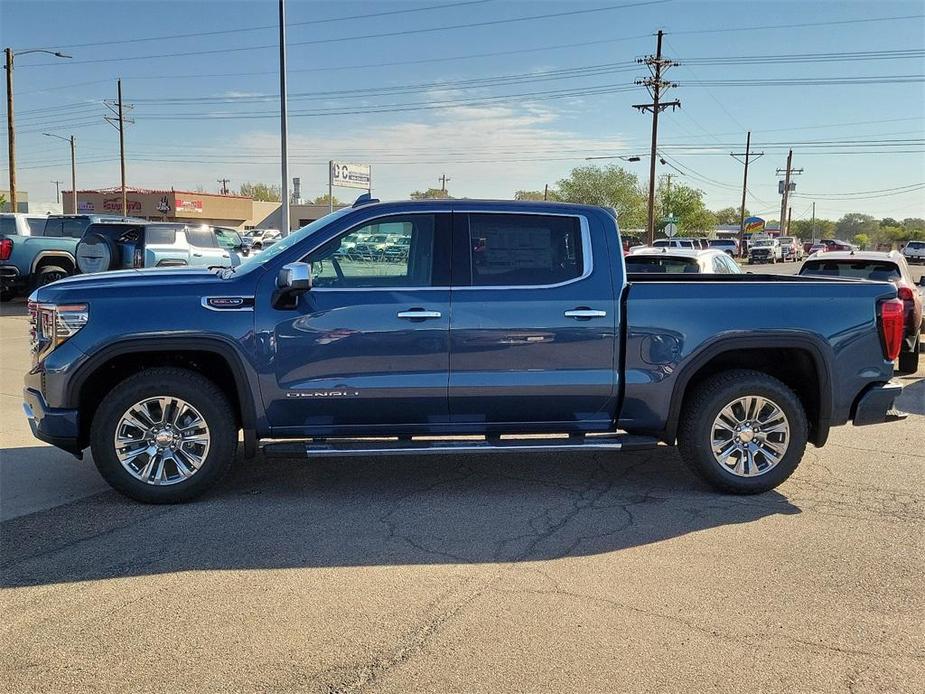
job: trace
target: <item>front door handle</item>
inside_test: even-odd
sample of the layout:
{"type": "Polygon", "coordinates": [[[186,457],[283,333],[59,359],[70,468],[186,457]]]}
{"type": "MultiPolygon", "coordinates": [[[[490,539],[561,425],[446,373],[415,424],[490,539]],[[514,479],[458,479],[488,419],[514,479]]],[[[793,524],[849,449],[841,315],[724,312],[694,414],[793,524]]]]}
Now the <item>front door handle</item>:
{"type": "Polygon", "coordinates": [[[564,317],[579,319],[603,318],[607,315],[606,311],[588,309],[583,307],[570,310],[564,312],[564,317]]]}
{"type": "Polygon", "coordinates": [[[438,319],[442,317],[442,313],[438,311],[431,311],[418,308],[398,312],[397,317],[401,319],[414,320],[438,319]]]}

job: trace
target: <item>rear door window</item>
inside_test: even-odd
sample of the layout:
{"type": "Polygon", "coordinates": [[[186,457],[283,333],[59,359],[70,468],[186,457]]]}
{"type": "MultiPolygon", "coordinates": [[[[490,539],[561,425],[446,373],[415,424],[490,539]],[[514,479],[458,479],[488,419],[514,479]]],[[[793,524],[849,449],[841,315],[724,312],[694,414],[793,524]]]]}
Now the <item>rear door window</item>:
{"type": "Polygon", "coordinates": [[[211,228],[187,228],[186,232],[190,245],[200,248],[218,248],[218,244],[216,240],[214,232],[211,228]]]}
{"type": "Polygon", "coordinates": [[[11,217],[0,217],[0,232],[4,235],[15,235],[17,231],[15,218],[11,217]]]}
{"type": "Polygon", "coordinates": [[[558,284],[581,277],[586,263],[579,218],[566,216],[486,214],[469,214],[469,244],[471,267],[471,286],[485,287],[498,286],[545,286],[558,284]]]}
{"type": "Polygon", "coordinates": [[[30,235],[35,236],[41,236],[44,231],[46,220],[46,218],[40,217],[28,217],[26,220],[30,231],[30,235]]]}
{"type": "Polygon", "coordinates": [[[174,245],[176,242],[176,237],[177,229],[174,227],[153,226],[145,228],[145,243],[151,245],[174,245]]]}

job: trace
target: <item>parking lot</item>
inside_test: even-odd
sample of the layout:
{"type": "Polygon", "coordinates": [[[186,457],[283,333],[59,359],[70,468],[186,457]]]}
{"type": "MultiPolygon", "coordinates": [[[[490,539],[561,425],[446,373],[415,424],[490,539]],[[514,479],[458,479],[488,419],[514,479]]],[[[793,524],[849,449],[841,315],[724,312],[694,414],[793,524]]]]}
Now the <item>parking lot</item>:
{"type": "MultiPolygon", "coordinates": [[[[925,679],[924,600],[921,588],[925,535],[925,368],[910,378],[900,406],[912,414],[903,423],[834,430],[826,449],[809,449],[796,474],[776,491],[752,498],[714,494],[681,467],[676,451],[664,449],[644,453],[301,461],[242,461],[216,492],[194,503],[172,507],[139,505],[107,489],[89,459],[77,460],[32,438],[20,409],[20,377],[28,362],[25,310],[20,303],[4,306],[0,326],[2,382],[0,493],[2,513],[2,672],[9,691],[412,691],[913,691],[925,679]]],[[[775,266],[777,272],[797,271],[798,264],[775,266]]]]}

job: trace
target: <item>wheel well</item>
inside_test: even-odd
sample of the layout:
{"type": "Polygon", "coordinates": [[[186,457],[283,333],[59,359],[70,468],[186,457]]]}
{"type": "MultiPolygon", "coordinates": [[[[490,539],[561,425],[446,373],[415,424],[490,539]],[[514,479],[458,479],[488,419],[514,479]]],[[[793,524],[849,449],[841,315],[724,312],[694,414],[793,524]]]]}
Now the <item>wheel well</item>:
{"type": "Polygon", "coordinates": [[[105,395],[121,381],[139,372],[154,367],[171,366],[193,370],[214,382],[227,397],[235,413],[237,426],[242,427],[241,404],[232,367],[221,354],[204,350],[177,350],[168,352],[130,352],[117,355],[97,367],[84,379],[78,397],[78,404],[81,442],[85,444],[89,439],[90,427],[96,411],[105,395]]]}
{"type": "Polygon", "coordinates": [[[820,377],[813,356],[808,350],[799,348],[750,348],[724,352],[713,357],[692,376],[685,389],[683,407],[701,382],[721,372],[733,369],[747,369],[762,372],[780,380],[794,391],[800,400],[807,414],[811,441],[815,441],[819,433],[819,424],[821,413],[820,377]]]}
{"type": "Polygon", "coordinates": [[[39,258],[35,265],[34,272],[37,272],[45,267],[52,266],[60,267],[71,273],[75,271],[74,261],[69,256],[47,255],[39,258]]]}

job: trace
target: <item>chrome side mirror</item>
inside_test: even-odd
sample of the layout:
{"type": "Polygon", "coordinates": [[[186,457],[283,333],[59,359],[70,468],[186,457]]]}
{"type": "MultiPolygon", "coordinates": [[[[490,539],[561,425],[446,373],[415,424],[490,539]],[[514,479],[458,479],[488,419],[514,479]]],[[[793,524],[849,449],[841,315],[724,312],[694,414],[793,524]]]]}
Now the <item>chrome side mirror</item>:
{"type": "Polygon", "coordinates": [[[279,309],[295,309],[299,296],[312,288],[311,266],[307,263],[300,262],[288,263],[279,271],[276,283],[277,289],[274,293],[273,300],[273,307],[279,309]]]}

